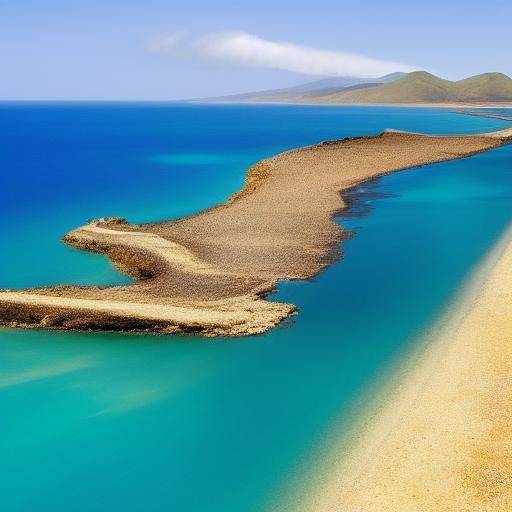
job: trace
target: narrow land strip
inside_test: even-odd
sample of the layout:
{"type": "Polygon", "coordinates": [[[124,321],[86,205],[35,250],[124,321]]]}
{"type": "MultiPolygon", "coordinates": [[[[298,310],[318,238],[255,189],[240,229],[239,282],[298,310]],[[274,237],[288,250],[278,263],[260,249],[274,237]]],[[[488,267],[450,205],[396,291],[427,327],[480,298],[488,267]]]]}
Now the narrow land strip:
{"type": "Polygon", "coordinates": [[[64,237],[65,242],[77,248],[106,254],[118,268],[136,278],[136,282],[130,286],[102,287],[57,286],[20,291],[6,290],[0,293],[0,326],[92,330],[148,330],[162,332],[198,332],[208,336],[264,333],[295,311],[295,306],[264,300],[281,279],[308,279],[339,258],[339,245],[346,233],[332,218],[346,207],[340,193],[370,179],[401,170],[470,156],[512,142],[512,129],[485,134],[466,136],[432,136],[388,131],[377,136],[352,138],[328,142],[283,153],[258,163],[249,170],[244,188],[224,204],[183,219],[136,226],[119,219],[101,220],[77,229],[64,237]]]}
{"type": "Polygon", "coordinates": [[[493,113],[474,111],[462,109],[454,111],[455,113],[472,116],[488,118],[497,119],[507,121],[512,121],[512,115],[499,114],[493,113]]]}

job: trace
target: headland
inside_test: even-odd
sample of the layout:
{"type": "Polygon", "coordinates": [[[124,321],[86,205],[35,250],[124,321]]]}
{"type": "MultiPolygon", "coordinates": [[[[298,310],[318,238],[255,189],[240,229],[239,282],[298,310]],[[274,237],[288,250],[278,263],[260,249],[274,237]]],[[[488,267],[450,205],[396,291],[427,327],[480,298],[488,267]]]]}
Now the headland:
{"type": "Polygon", "coordinates": [[[0,325],[12,327],[75,330],[146,331],[169,333],[197,333],[207,336],[239,336],[265,332],[296,311],[293,305],[266,300],[280,280],[309,279],[340,257],[339,244],[347,234],[332,218],[345,209],[342,192],[368,180],[390,173],[434,163],[468,157],[512,142],[512,129],[484,134],[464,136],[435,136],[389,131],[376,136],[349,138],[288,151],[257,163],[248,172],[244,188],[225,203],[183,219],[133,226],[121,219],[101,219],[73,231],[63,237],[66,243],[79,249],[106,254],[115,266],[137,279],[133,285],[109,287],[56,286],[23,290],[0,290],[0,325]]]}

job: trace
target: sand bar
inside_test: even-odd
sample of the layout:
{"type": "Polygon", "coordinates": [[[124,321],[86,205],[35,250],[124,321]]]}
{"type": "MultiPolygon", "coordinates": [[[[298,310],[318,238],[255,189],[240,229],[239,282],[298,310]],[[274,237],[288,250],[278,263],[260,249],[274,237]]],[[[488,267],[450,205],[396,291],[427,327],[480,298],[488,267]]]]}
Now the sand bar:
{"type": "Polygon", "coordinates": [[[454,113],[472,116],[496,119],[507,121],[512,121],[512,116],[510,115],[491,113],[478,111],[464,110],[455,110],[454,113]]]}
{"type": "Polygon", "coordinates": [[[423,353],[412,361],[409,370],[397,385],[392,387],[383,409],[357,432],[352,452],[339,457],[328,469],[328,475],[305,509],[317,512],[440,512],[509,512],[512,507],[512,227],[504,238],[499,242],[463,292],[459,300],[442,324],[440,331],[427,343],[423,353]]]}
{"type": "Polygon", "coordinates": [[[63,238],[65,242],[77,248],[106,254],[118,268],[136,278],[136,282],[128,286],[104,287],[57,286],[18,291],[10,290],[0,291],[0,324],[12,327],[26,327],[59,329],[176,332],[192,332],[210,336],[255,334],[265,332],[296,311],[293,305],[267,301],[266,297],[281,279],[308,279],[339,258],[339,244],[346,233],[332,218],[346,206],[340,193],[365,181],[393,172],[433,163],[467,157],[512,142],[512,129],[492,133],[466,136],[434,136],[388,131],[376,136],[343,139],[289,151],[257,163],[248,172],[245,187],[224,204],[179,220],[133,226],[121,220],[100,220],[72,231],[63,238]]]}

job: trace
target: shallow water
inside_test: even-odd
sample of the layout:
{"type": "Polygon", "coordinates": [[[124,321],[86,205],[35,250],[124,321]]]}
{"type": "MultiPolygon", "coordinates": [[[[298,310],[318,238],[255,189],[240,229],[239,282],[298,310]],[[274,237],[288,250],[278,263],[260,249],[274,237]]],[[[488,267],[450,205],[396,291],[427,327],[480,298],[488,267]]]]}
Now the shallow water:
{"type": "MultiPolygon", "coordinates": [[[[471,158],[392,175],[358,190],[368,193],[357,208],[371,210],[368,216],[347,216],[340,221],[358,234],[344,244],[345,259],[310,282],[282,283],[275,299],[297,303],[300,315],[264,336],[234,340],[206,340],[202,338],[0,330],[0,446],[2,511],[162,510],[230,512],[266,510],[293,475],[309,471],[304,462],[322,442],[326,427],[343,413],[392,359],[433,321],[467,275],[497,239],[512,216],[512,148],[503,148],[471,158]]],[[[120,105],[0,105],[0,232],[3,242],[0,286],[12,288],[63,282],[102,284],[126,282],[101,256],[85,254],[67,248],[58,241],[65,232],[96,216],[121,215],[135,222],[181,216],[222,201],[242,185],[246,168],[257,160],[283,150],[331,138],[374,133],[388,127],[433,133],[478,132],[506,127],[502,121],[427,110],[348,107],[120,105]]]]}

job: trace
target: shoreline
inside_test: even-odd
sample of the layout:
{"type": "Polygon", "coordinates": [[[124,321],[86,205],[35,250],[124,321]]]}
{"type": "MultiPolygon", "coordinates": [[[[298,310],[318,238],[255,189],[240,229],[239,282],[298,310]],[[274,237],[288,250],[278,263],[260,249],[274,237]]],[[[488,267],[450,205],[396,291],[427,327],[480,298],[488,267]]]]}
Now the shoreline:
{"type": "Polygon", "coordinates": [[[469,109],[493,109],[497,108],[512,109],[512,102],[506,103],[501,102],[493,103],[342,103],[290,102],[240,101],[224,101],[182,100],[180,101],[186,104],[195,105],[263,105],[276,106],[280,105],[287,106],[308,106],[331,107],[383,107],[390,108],[394,107],[398,108],[402,107],[407,108],[425,108],[448,109],[458,108],[469,109]]]}
{"type": "Polygon", "coordinates": [[[315,457],[320,473],[310,486],[307,501],[294,509],[321,512],[363,510],[367,512],[395,512],[400,511],[445,512],[506,512],[512,508],[512,447],[508,436],[512,422],[512,409],[509,398],[512,391],[512,348],[510,344],[512,321],[509,317],[512,291],[512,223],[474,270],[457,295],[431,329],[386,370],[380,381],[364,400],[358,401],[356,413],[364,419],[354,419],[352,428],[340,438],[328,440],[322,451],[328,460],[315,457]]]}
{"type": "Polygon", "coordinates": [[[133,285],[113,287],[56,286],[19,291],[9,290],[0,291],[0,324],[9,327],[84,330],[146,331],[166,333],[199,333],[206,336],[237,336],[264,333],[295,312],[295,306],[265,300],[280,280],[309,279],[339,258],[339,244],[348,233],[332,219],[347,207],[342,193],[366,181],[394,172],[471,156],[512,142],[512,128],[485,134],[461,136],[431,136],[393,131],[387,131],[375,136],[349,138],[291,150],[257,163],[248,172],[244,188],[225,203],[179,220],[132,226],[122,219],[101,219],[73,231],[63,238],[66,243],[79,249],[106,254],[117,268],[138,279],[133,285]]]}

